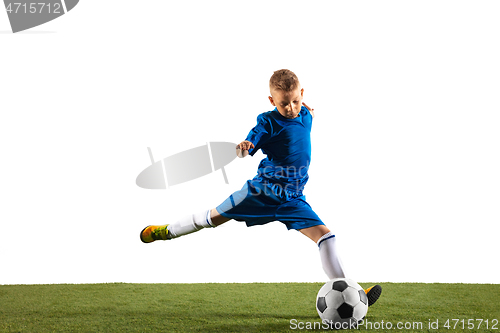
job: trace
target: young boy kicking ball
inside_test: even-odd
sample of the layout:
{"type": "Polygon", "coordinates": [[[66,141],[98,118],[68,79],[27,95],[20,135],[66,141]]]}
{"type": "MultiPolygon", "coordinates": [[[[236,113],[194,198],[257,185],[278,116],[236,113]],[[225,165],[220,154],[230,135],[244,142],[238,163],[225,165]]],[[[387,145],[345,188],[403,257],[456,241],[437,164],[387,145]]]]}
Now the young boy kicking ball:
{"type": "MultiPolygon", "coordinates": [[[[261,225],[274,221],[279,221],[285,224],[288,229],[298,230],[318,245],[323,268],[329,279],[346,277],[337,253],[335,237],[312,209],[302,192],[308,180],[308,172],[311,156],[311,148],[310,133],[315,111],[302,102],[304,89],[302,89],[296,75],[289,70],[284,69],[274,72],[269,83],[271,95],[269,99],[275,110],[260,114],[257,119],[257,125],[251,130],[246,139],[236,146],[238,156],[254,155],[259,149],[268,156],[260,162],[257,176],[246,182],[242,189],[234,193],[217,207],[207,211],[187,216],[174,223],[159,226],[151,225],[141,231],[140,238],[145,244],[158,240],[169,240],[195,232],[204,228],[213,228],[231,220],[244,221],[247,226],[261,225]]],[[[376,301],[381,293],[381,287],[376,285],[366,290],[370,306],[376,301]]]]}

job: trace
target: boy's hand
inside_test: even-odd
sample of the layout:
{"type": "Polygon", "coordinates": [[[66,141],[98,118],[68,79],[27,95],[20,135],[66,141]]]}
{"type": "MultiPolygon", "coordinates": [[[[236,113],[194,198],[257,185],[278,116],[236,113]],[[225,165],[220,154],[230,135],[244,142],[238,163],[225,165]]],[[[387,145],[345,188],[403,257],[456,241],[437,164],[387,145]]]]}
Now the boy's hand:
{"type": "Polygon", "coordinates": [[[238,144],[236,148],[239,149],[244,150],[248,150],[255,147],[252,142],[248,141],[244,140],[246,141],[243,141],[239,144],[238,144]]]}
{"type": "Polygon", "coordinates": [[[248,155],[248,150],[256,147],[249,141],[245,141],[247,140],[243,141],[239,144],[236,147],[236,153],[238,157],[242,158],[248,155]]]}
{"type": "Polygon", "coordinates": [[[302,103],[308,110],[311,114],[314,119],[315,114],[314,116],[314,109],[312,109],[309,107],[303,102],[302,103]]]}

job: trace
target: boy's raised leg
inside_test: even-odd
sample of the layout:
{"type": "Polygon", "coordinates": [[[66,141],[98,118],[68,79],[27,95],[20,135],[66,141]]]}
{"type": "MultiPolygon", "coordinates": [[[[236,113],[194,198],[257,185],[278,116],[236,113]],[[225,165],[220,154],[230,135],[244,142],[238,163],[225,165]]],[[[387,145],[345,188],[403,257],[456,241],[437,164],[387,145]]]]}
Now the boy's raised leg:
{"type": "Polygon", "coordinates": [[[150,243],[159,240],[167,240],[175,238],[195,232],[205,228],[212,228],[222,224],[230,220],[231,219],[226,218],[219,214],[215,208],[210,210],[195,214],[188,215],[171,224],[159,225],[152,225],[145,228],[141,231],[140,236],[141,241],[145,243],[150,243]]]}

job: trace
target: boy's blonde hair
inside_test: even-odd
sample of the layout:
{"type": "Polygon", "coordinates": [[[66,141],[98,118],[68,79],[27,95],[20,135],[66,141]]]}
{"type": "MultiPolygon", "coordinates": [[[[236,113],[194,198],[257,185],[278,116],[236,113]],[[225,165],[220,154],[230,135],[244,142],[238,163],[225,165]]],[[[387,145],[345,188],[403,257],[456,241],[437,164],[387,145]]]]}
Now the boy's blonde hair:
{"type": "Polygon", "coordinates": [[[274,90],[281,90],[285,92],[289,92],[295,89],[300,86],[300,83],[297,76],[291,71],[287,69],[282,69],[274,72],[269,81],[269,85],[271,92],[274,90]]]}

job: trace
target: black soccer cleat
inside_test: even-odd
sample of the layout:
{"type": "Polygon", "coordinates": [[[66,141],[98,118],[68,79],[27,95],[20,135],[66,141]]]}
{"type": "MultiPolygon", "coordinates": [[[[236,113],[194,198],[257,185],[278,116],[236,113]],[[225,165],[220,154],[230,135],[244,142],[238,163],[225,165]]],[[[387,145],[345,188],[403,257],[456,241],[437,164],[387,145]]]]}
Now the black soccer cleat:
{"type": "Polygon", "coordinates": [[[365,292],[368,298],[368,306],[372,306],[378,299],[380,296],[382,292],[382,287],[379,285],[375,285],[365,290],[365,292]]]}

